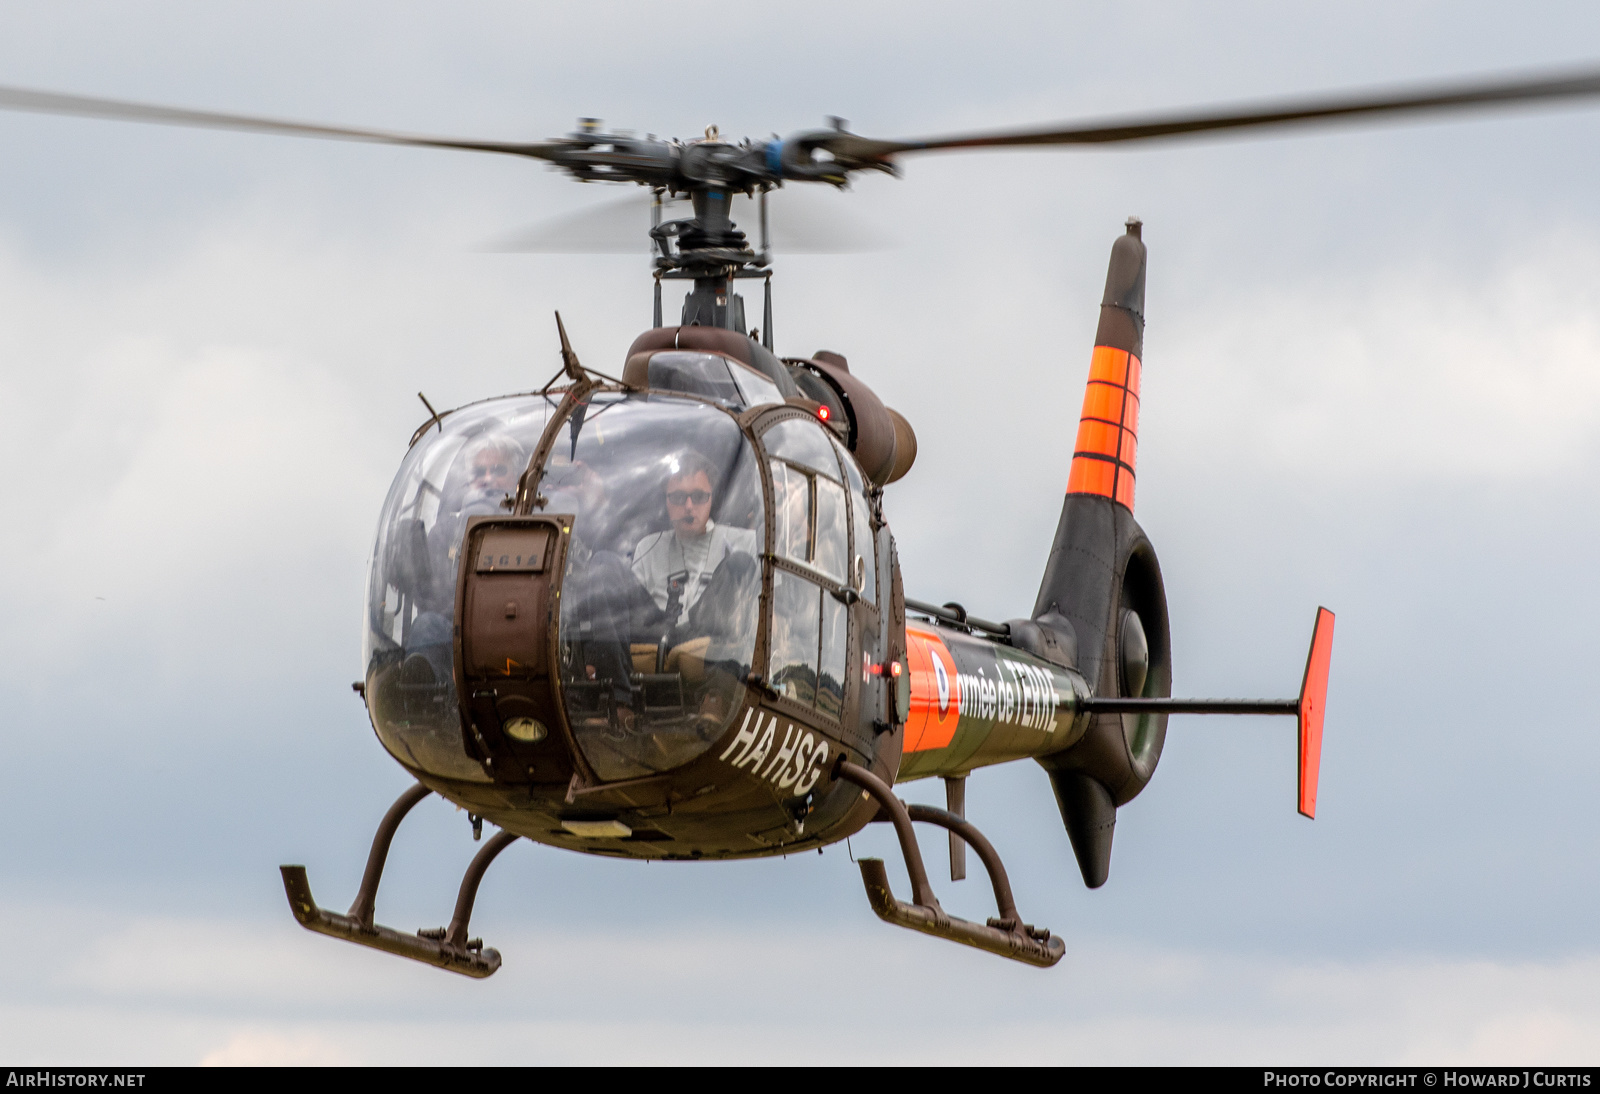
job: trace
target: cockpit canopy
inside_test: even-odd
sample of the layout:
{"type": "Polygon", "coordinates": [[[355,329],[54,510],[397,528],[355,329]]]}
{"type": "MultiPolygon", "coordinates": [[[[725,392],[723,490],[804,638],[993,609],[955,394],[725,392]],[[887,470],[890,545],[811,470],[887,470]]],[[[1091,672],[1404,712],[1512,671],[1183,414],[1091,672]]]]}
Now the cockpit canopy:
{"type": "Polygon", "coordinates": [[[367,698],[378,735],[402,763],[435,775],[484,782],[488,777],[463,746],[453,645],[461,539],[471,516],[507,516],[520,477],[542,442],[550,447],[536,481],[534,512],[569,518],[556,633],[549,671],[561,707],[547,718],[563,717],[588,766],[604,782],[673,770],[702,754],[726,730],[753,678],[827,722],[841,717],[847,680],[849,600],[877,598],[877,562],[861,473],[850,455],[814,417],[784,408],[776,384],[743,363],[706,351],[663,350],[635,356],[653,391],[597,390],[551,428],[559,393],[494,400],[447,416],[413,445],[385,505],[373,559],[366,628],[367,698]],[[778,404],[746,433],[735,415],[768,403],[778,404]],[[772,615],[761,619],[764,590],[772,615]]]}

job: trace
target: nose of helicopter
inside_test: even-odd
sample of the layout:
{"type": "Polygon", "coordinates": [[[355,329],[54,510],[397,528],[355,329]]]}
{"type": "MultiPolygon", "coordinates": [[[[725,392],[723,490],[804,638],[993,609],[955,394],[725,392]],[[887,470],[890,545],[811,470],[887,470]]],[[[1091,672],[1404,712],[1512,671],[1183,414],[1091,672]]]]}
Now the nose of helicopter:
{"type": "Polygon", "coordinates": [[[513,514],[503,505],[551,422],[542,400],[510,399],[448,417],[409,453],[384,511],[368,600],[366,695],[377,733],[397,759],[420,771],[458,779],[557,781],[575,769],[605,782],[662,773],[695,759],[721,735],[744,695],[754,656],[761,583],[764,495],[758,457],[730,407],[699,399],[612,392],[591,394],[581,414],[571,413],[538,472],[541,509],[513,514]]]}

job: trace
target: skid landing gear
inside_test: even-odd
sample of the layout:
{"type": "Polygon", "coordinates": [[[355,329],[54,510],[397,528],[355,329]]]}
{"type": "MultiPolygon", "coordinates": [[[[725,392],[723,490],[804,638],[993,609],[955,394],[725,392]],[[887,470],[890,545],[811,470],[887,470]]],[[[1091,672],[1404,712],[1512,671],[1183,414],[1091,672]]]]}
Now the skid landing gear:
{"type": "Polygon", "coordinates": [[[1064,942],[1049,931],[1021,922],[1004,867],[991,844],[974,825],[946,810],[920,805],[907,806],[895,797],[890,787],[870,771],[845,760],[839,767],[836,776],[860,786],[880,804],[879,818],[894,824],[912,883],[913,902],[898,901],[891,890],[883,861],[874,857],[858,859],[871,907],[881,919],[907,928],[972,946],[1005,957],[1041,967],[1054,966],[1065,954],[1064,942]],[[944,913],[932,891],[912,826],[913,820],[947,828],[972,847],[988,871],[1000,914],[981,925],[944,913]]]}
{"type": "Polygon", "coordinates": [[[306,929],[429,964],[475,978],[489,977],[501,966],[499,951],[484,947],[481,939],[468,939],[468,925],[479,884],[492,860],[519,837],[503,831],[492,837],[474,857],[463,878],[450,926],[407,935],[374,922],[376,894],[394,833],[408,812],[432,791],[420,783],[407,790],[394,802],[377,829],[358,894],[348,913],[343,916],[319,907],[313,898],[304,865],[285,865],[280,868],[291,909],[298,922],[306,929]]]}

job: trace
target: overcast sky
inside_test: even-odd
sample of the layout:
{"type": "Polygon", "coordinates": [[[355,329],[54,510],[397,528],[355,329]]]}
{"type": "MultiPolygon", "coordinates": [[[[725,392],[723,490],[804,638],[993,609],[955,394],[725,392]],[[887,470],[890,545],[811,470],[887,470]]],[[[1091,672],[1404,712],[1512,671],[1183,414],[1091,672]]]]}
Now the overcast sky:
{"type": "MultiPolygon", "coordinates": [[[[276,865],[304,861],[321,902],[341,908],[354,891],[374,823],[409,780],[376,741],[356,697],[364,569],[379,505],[423,409],[538,385],[558,366],[551,311],[560,308],[582,359],[611,371],[651,313],[645,258],[484,254],[486,241],[618,196],[511,158],[0,115],[0,465],[8,470],[0,535],[0,916],[15,944],[0,980],[0,1056],[11,1062],[1214,1061],[1593,1063],[1600,1034],[1594,682],[1600,489],[1600,105],[1131,151],[928,156],[832,200],[898,244],[870,254],[781,258],[775,281],[779,351],[836,350],[917,428],[921,457],[887,500],[910,594],[1002,619],[1029,611],[1060,509],[1110,243],[1137,214],[1150,252],[1138,517],[1160,552],[1172,611],[1178,694],[1273,697],[1295,693],[1317,604],[1338,612],[1318,820],[1294,815],[1294,727],[1286,720],[1174,718],[1156,778],[1119,816],[1110,883],[1084,890],[1044,774],[1029,763],[973,776],[968,811],[1004,854],[1024,915],[1066,937],[1068,958],[1044,973],[878,923],[845,846],[791,861],[695,866],[618,864],[519,843],[499,859],[481,893],[473,928],[506,955],[503,971],[481,984],[307,934],[288,916],[276,865]]],[[[12,2],[0,7],[0,83],[340,123],[508,140],[560,135],[581,115],[665,136],[786,134],[839,114],[866,135],[908,136],[1600,60],[1600,11],[1575,3],[667,4],[12,2]]],[[[405,930],[444,923],[472,845],[466,816],[432,798],[401,829],[378,917],[405,930]]],[[[948,908],[991,915],[981,880],[934,883],[948,908]]],[[[889,851],[874,830],[853,851],[889,851]]]]}

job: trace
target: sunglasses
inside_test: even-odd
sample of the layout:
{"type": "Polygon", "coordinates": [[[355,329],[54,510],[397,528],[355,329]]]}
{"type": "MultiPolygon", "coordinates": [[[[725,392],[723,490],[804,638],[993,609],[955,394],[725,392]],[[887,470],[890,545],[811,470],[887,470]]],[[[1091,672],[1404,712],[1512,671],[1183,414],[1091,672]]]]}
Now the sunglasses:
{"type": "Polygon", "coordinates": [[[689,502],[697,506],[706,505],[712,498],[710,491],[700,490],[692,491],[670,491],[666,493],[666,499],[669,504],[675,506],[682,506],[689,502]]]}

